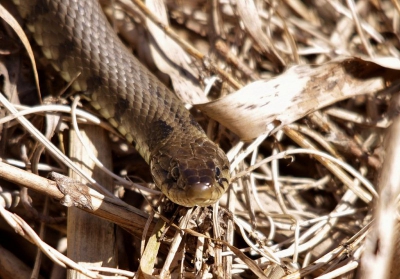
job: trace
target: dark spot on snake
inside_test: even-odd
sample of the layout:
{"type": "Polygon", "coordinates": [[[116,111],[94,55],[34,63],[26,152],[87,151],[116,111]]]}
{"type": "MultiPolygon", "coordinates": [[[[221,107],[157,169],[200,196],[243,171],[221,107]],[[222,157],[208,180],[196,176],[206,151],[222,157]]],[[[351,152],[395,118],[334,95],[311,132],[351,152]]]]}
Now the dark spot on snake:
{"type": "MultiPolygon", "coordinates": [[[[59,56],[57,60],[60,61],[60,64],[64,61],[70,56],[74,56],[74,52],[75,54],[78,48],[79,49],[75,42],[67,38],[65,38],[65,41],[60,43],[58,47],[59,49],[58,54],[59,52],[59,56]]],[[[78,75],[79,73],[77,72],[76,74],[78,75]]]]}
{"type": "Polygon", "coordinates": [[[36,18],[39,16],[44,15],[48,15],[50,11],[46,4],[45,4],[43,0],[37,0],[33,8],[35,10],[29,14],[36,18]]]}
{"type": "Polygon", "coordinates": [[[148,144],[149,144],[150,149],[154,148],[156,146],[161,142],[170,136],[174,129],[173,127],[168,124],[163,120],[159,119],[160,120],[153,121],[150,125],[147,133],[151,133],[151,137],[149,134],[147,137],[149,140],[148,144]]]}
{"type": "Polygon", "coordinates": [[[187,177],[198,177],[198,174],[196,170],[192,169],[188,168],[190,169],[186,169],[183,171],[183,175],[187,177]]]}
{"type": "Polygon", "coordinates": [[[92,76],[88,78],[86,82],[89,90],[95,90],[104,85],[103,79],[99,76],[92,76]]]}
{"type": "Polygon", "coordinates": [[[190,121],[191,125],[192,125],[197,128],[200,132],[204,133],[204,130],[202,128],[190,113],[190,121]]]}
{"type": "Polygon", "coordinates": [[[206,163],[208,168],[210,169],[214,169],[215,167],[215,163],[214,162],[210,160],[211,161],[207,161],[206,163]]]}
{"type": "Polygon", "coordinates": [[[126,111],[130,109],[130,103],[128,100],[120,98],[118,98],[116,104],[115,103],[115,108],[114,117],[117,122],[121,122],[122,117],[124,116],[126,111]]]}

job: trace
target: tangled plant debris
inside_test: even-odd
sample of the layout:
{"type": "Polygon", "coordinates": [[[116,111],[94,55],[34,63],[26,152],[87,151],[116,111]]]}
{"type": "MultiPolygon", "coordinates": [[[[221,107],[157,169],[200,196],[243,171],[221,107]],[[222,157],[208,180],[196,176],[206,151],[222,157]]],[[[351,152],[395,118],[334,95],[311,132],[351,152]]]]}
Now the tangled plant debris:
{"type": "Polygon", "coordinates": [[[9,0],[1,2],[0,15],[3,21],[0,45],[1,109],[0,216],[0,240],[0,256],[1,278],[40,276],[66,277],[61,266],[93,278],[171,277],[196,278],[347,278],[398,278],[400,270],[395,262],[398,242],[398,200],[400,184],[398,180],[399,94],[399,25],[400,6],[397,1],[313,0],[275,1],[271,0],[199,1],[100,1],[108,18],[122,39],[141,61],[178,95],[211,138],[222,147],[230,159],[232,179],[230,189],[214,207],[182,209],[168,203],[153,184],[147,163],[104,120],[93,115],[91,109],[57,75],[40,55],[34,43],[29,51],[29,35],[16,24],[13,4],[9,0]],[[111,261],[96,267],[78,263],[77,256],[104,255],[111,261]],[[72,223],[71,219],[78,220],[82,211],[89,212],[86,220],[106,219],[101,225],[72,223]],[[65,243],[67,232],[69,238],[67,257],[65,243]],[[87,251],[79,251],[81,245],[89,245],[87,251]],[[35,257],[38,250],[47,257],[35,257]],[[81,141],[86,142],[87,147],[80,149],[81,141]],[[107,178],[97,178],[98,172],[107,178]],[[38,83],[42,96],[38,97],[38,83]],[[94,125],[98,130],[88,131],[94,125]]]}

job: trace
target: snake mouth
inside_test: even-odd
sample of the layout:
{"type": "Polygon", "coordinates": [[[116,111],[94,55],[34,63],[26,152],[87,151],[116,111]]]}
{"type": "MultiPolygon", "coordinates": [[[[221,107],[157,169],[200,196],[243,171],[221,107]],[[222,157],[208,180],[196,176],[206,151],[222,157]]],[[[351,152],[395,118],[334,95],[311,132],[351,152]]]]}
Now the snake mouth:
{"type": "Polygon", "coordinates": [[[169,188],[167,197],[173,202],[182,206],[188,207],[199,206],[205,207],[214,204],[220,197],[222,193],[211,184],[205,183],[197,183],[195,184],[190,184],[185,187],[185,190],[181,189],[179,190],[175,188],[169,188]]]}
{"type": "Polygon", "coordinates": [[[187,198],[192,201],[195,205],[202,206],[207,206],[216,202],[216,201],[219,197],[219,193],[216,193],[215,189],[211,184],[207,183],[198,183],[190,185],[187,188],[187,198]]]}

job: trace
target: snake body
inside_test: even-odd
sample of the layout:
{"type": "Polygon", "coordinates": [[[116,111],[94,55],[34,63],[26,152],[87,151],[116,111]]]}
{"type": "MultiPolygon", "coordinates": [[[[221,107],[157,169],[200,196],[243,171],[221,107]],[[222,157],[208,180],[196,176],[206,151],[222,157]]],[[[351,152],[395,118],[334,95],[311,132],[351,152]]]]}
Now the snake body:
{"type": "Polygon", "coordinates": [[[131,142],[150,166],[154,182],[169,199],[178,204],[189,207],[196,205],[205,206],[215,203],[227,189],[229,184],[229,163],[223,151],[207,137],[205,133],[176,96],[135,58],[122,43],[107,21],[97,0],[14,0],[22,17],[26,20],[28,27],[44,55],[66,81],[73,81],[73,88],[84,93],[89,99],[92,106],[130,142],[131,142]]]}

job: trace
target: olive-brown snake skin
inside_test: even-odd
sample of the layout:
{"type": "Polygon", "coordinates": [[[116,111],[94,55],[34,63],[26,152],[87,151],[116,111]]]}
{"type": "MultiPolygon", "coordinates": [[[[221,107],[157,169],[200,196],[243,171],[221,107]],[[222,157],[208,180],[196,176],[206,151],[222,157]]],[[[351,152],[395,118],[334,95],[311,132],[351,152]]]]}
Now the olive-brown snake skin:
{"type": "Polygon", "coordinates": [[[196,205],[205,206],[215,203],[228,188],[230,178],[229,171],[229,163],[223,151],[207,137],[202,129],[174,94],[145,68],[127,49],[119,39],[109,24],[96,0],[14,0],[29,29],[46,57],[65,80],[70,81],[74,79],[73,88],[84,93],[89,98],[91,105],[101,113],[127,140],[131,142],[150,166],[153,178],[156,184],[169,199],[178,204],[189,207],[196,205]]]}

